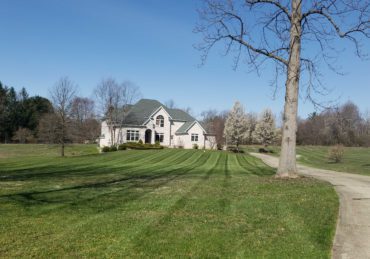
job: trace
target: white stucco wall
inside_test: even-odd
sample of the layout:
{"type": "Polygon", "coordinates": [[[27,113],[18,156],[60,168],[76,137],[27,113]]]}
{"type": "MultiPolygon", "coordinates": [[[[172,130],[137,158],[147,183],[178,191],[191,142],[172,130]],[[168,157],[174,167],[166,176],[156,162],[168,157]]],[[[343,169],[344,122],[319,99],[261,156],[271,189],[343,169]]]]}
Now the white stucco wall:
{"type": "MultiPolygon", "coordinates": [[[[127,130],[132,130],[139,131],[139,139],[143,140],[144,142],[145,138],[145,132],[146,128],[129,127],[127,128],[122,128],[121,130],[118,128],[115,129],[115,138],[117,142],[118,140],[118,144],[126,143],[127,142],[126,138],[127,130]]],[[[111,138],[111,134],[106,122],[104,120],[101,125],[101,135],[99,141],[99,146],[102,147],[107,146],[111,146],[112,144],[111,138]]]]}
{"type": "Polygon", "coordinates": [[[99,145],[100,147],[109,146],[111,145],[110,138],[110,134],[109,129],[106,122],[104,120],[101,125],[101,134],[99,140],[99,145]]]}
{"type": "Polygon", "coordinates": [[[203,128],[197,123],[195,123],[188,131],[188,133],[186,134],[175,135],[175,147],[182,146],[187,149],[189,149],[193,148],[194,144],[197,144],[199,149],[203,149],[204,148],[208,149],[215,148],[214,144],[214,140],[215,140],[214,136],[205,136],[204,133],[203,128]],[[192,141],[191,138],[192,134],[198,134],[198,141],[192,141]]]}
{"type": "Polygon", "coordinates": [[[164,138],[162,143],[161,144],[161,145],[166,146],[170,146],[170,142],[171,142],[170,138],[171,132],[171,122],[169,114],[162,108],[161,108],[154,114],[153,114],[151,119],[149,123],[146,124],[147,128],[152,130],[153,132],[152,142],[154,145],[155,141],[155,132],[164,134],[164,138]],[[158,116],[160,116],[161,114],[164,118],[164,127],[157,126],[156,124],[156,120],[158,116]]]}

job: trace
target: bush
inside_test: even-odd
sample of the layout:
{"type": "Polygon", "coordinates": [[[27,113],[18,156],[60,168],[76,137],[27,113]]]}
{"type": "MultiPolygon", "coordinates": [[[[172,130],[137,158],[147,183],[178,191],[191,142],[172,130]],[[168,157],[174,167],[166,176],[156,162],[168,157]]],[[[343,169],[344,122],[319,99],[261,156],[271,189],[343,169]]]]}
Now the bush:
{"type": "Polygon", "coordinates": [[[198,149],[199,148],[198,144],[193,144],[193,149],[198,149]]]}
{"type": "Polygon", "coordinates": [[[239,151],[238,148],[235,146],[228,146],[227,148],[227,152],[228,151],[235,153],[244,153],[244,150],[243,150],[239,148],[239,151]]]}
{"type": "Polygon", "coordinates": [[[101,152],[106,153],[104,152],[109,152],[110,151],[110,147],[106,146],[104,146],[101,150],[101,152]]]}
{"type": "Polygon", "coordinates": [[[115,146],[111,146],[109,149],[110,153],[111,152],[117,151],[117,147],[115,146]]]}
{"type": "Polygon", "coordinates": [[[158,146],[156,147],[160,146],[160,142],[159,141],[155,141],[155,146],[158,146]]]}
{"type": "Polygon", "coordinates": [[[163,149],[164,147],[160,145],[154,144],[155,145],[146,143],[145,144],[138,142],[128,142],[124,144],[126,149],[144,150],[147,149],[163,149]]]}
{"type": "Polygon", "coordinates": [[[217,144],[217,150],[222,150],[223,148],[222,144],[217,144]]]}
{"type": "Polygon", "coordinates": [[[139,138],[138,144],[143,145],[143,141],[140,139],[139,138]]]}
{"type": "Polygon", "coordinates": [[[328,158],[330,162],[339,163],[342,161],[344,154],[344,146],[342,145],[337,145],[330,148],[328,158]]]}
{"type": "Polygon", "coordinates": [[[127,149],[127,145],[125,144],[121,144],[118,146],[118,150],[126,150],[127,149]]]}
{"type": "Polygon", "coordinates": [[[273,154],[275,152],[271,149],[263,148],[259,148],[258,151],[260,153],[269,153],[273,154]]]}

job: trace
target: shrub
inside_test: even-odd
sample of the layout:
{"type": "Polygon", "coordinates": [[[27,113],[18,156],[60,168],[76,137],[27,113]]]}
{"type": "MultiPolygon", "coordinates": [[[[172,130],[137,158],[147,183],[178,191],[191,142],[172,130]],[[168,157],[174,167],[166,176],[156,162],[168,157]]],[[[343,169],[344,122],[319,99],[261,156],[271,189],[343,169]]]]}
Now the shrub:
{"type": "Polygon", "coordinates": [[[223,148],[222,144],[219,144],[218,142],[217,146],[217,150],[222,150],[223,148]]]}
{"type": "Polygon", "coordinates": [[[330,162],[339,163],[342,161],[344,154],[344,146],[342,145],[337,145],[330,148],[328,158],[330,162]]]}
{"type": "Polygon", "coordinates": [[[111,146],[109,149],[110,153],[111,152],[117,151],[117,147],[115,146],[111,146]]]}
{"type": "Polygon", "coordinates": [[[138,144],[143,145],[143,141],[140,139],[139,138],[138,144]]]}
{"type": "Polygon", "coordinates": [[[229,151],[235,153],[244,153],[244,150],[243,150],[239,148],[239,149],[235,146],[229,146],[227,147],[227,151],[229,151]]]}
{"type": "Polygon", "coordinates": [[[156,147],[160,146],[160,142],[159,141],[155,141],[155,146],[158,146],[156,147]]]}
{"type": "Polygon", "coordinates": [[[108,152],[110,151],[110,147],[106,146],[104,146],[101,150],[101,152],[105,152],[103,153],[108,152]]]}
{"type": "Polygon", "coordinates": [[[260,153],[269,153],[269,150],[268,150],[264,148],[259,148],[258,151],[260,153]]]}
{"type": "Polygon", "coordinates": [[[199,148],[198,144],[193,144],[193,149],[198,149],[199,148]]]}
{"type": "Polygon", "coordinates": [[[125,149],[146,150],[144,149],[163,149],[164,147],[160,145],[150,144],[149,143],[141,144],[138,142],[128,142],[124,144],[121,145],[124,145],[125,149]]]}
{"type": "Polygon", "coordinates": [[[121,144],[118,146],[118,150],[126,150],[127,149],[127,145],[125,144],[121,144]]]}

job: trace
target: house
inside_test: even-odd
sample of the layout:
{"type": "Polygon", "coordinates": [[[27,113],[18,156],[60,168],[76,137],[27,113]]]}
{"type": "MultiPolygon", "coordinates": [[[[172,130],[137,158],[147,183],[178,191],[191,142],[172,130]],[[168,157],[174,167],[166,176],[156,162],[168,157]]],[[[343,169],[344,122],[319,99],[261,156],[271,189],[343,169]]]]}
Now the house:
{"type": "Polygon", "coordinates": [[[200,122],[186,112],[180,109],[175,109],[169,108],[158,101],[149,99],[141,99],[135,104],[130,106],[122,123],[113,125],[113,127],[108,126],[107,121],[103,121],[101,125],[101,135],[99,143],[100,147],[112,145],[111,135],[115,138],[114,142],[119,144],[129,142],[137,142],[141,140],[145,143],[153,144],[158,141],[163,146],[174,148],[192,148],[196,145],[200,148],[212,149],[216,148],[216,140],[214,134],[207,132],[200,122]]]}

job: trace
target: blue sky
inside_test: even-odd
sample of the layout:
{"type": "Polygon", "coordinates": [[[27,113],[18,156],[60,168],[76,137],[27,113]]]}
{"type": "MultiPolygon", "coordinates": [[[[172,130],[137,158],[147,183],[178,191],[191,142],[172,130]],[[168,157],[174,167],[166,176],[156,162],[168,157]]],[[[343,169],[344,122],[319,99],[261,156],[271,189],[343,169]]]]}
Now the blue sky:
{"type": "MultiPolygon", "coordinates": [[[[165,101],[172,98],[179,107],[191,107],[196,116],[202,111],[211,108],[219,110],[229,109],[237,99],[241,101],[248,111],[258,112],[269,106],[276,114],[283,110],[283,90],[279,91],[276,98],[272,98],[273,89],[269,84],[273,76],[272,70],[267,66],[260,76],[249,72],[242,63],[235,72],[232,68],[232,57],[222,57],[216,48],[210,55],[206,64],[200,67],[200,53],[192,47],[201,41],[200,35],[194,34],[193,30],[198,17],[195,9],[201,5],[199,0],[185,0],[179,1],[165,0],[33,0],[0,0],[0,80],[7,85],[19,88],[24,86],[33,95],[48,96],[48,89],[62,76],[67,76],[79,86],[79,95],[91,97],[93,89],[102,78],[113,77],[119,81],[130,80],[139,86],[144,97],[165,101]]],[[[324,99],[338,99],[341,103],[351,99],[364,111],[370,109],[370,61],[361,61],[353,55],[353,48],[341,54],[340,64],[346,76],[339,76],[324,70],[324,84],[334,91],[324,99]]],[[[304,117],[313,110],[313,106],[308,102],[301,100],[299,114],[304,117]]],[[[364,47],[370,54],[370,40],[364,47]]]]}

